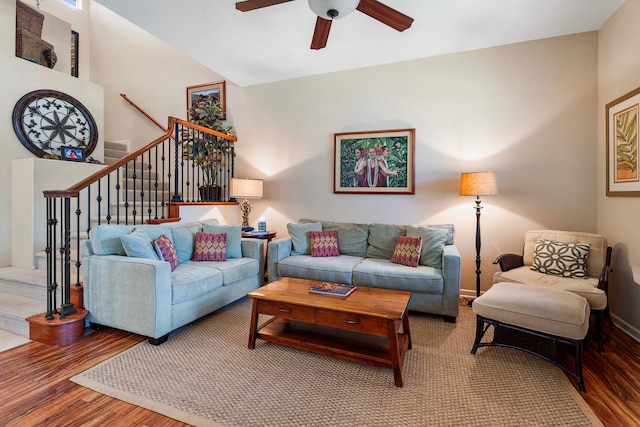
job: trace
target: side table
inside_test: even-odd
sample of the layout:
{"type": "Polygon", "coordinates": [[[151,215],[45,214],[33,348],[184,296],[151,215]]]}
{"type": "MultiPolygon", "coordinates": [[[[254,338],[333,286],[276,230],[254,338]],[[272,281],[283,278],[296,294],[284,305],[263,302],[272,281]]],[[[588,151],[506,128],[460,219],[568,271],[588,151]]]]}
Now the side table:
{"type": "Polygon", "coordinates": [[[265,251],[264,274],[264,281],[266,282],[268,278],[267,270],[268,260],[267,258],[268,254],[268,244],[272,239],[276,237],[277,232],[267,231],[266,233],[262,232],[255,234],[251,232],[243,232],[242,235],[243,238],[250,238],[255,239],[266,240],[265,251]]]}

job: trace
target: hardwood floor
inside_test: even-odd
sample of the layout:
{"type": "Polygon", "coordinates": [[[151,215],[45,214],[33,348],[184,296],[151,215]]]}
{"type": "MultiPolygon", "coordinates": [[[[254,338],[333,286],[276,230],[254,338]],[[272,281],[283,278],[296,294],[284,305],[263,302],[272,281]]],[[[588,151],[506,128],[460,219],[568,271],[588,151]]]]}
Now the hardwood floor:
{"type": "MultiPolygon", "coordinates": [[[[97,332],[90,331],[80,342],[66,347],[51,346],[33,342],[0,353],[0,426],[77,426],[81,425],[118,426],[186,426],[187,424],[168,418],[151,411],[126,403],[72,383],[69,378],[141,342],[144,338],[125,332],[106,328],[97,332]]],[[[582,396],[606,426],[640,426],[640,344],[618,329],[607,330],[610,336],[605,345],[606,354],[599,354],[593,341],[585,353],[584,368],[586,391],[582,396]]]]}

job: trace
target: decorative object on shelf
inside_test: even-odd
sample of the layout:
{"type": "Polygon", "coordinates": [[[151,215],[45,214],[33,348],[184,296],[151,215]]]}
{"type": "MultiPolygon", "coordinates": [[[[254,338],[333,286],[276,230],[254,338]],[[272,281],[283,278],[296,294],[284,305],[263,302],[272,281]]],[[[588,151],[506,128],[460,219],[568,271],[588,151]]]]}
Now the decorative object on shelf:
{"type": "Polygon", "coordinates": [[[24,95],[14,106],[12,117],[13,128],[19,140],[29,151],[41,158],[61,158],[61,146],[84,149],[84,156],[89,156],[95,149],[98,139],[98,132],[96,124],[91,114],[83,104],[74,98],[62,92],[51,90],[37,90],[24,95]]]}
{"type": "Polygon", "coordinates": [[[334,193],[369,194],[414,194],[415,166],[414,168],[415,129],[390,130],[361,132],[338,133],[334,134],[334,193]]]}
{"type": "MultiPolygon", "coordinates": [[[[216,118],[220,120],[226,120],[226,84],[225,80],[220,82],[189,86],[187,88],[187,102],[188,120],[206,127],[211,127],[205,124],[194,121],[194,113],[193,109],[199,106],[211,103],[218,106],[219,110],[216,114],[216,118]]],[[[201,117],[199,120],[203,120],[201,117]]]]}
{"type": "MultiPolygon", "coordinates": [[[[218,182],[218,172],[225,165],[228,158],[233,152],[233,147],[231,142],[205,133],[189,130],[189,132],[182,135],[183,149],[183,160],[191,161],[201,169],[203,181],[198,187],[200,201],[222,201],[222,189],[218,182]]],[[[222,121],[224,114],[219,102],[209,97],[193,97],[194,103],[189,109],[190,122],[228,135],[234,135],[233,125],[225,126],[222,121]]]]}
{"type": "Polygon", "coordinates": [[[266,232],[267,230],[266,218],[262,217],[258,219],[258,231],[262,232],[266,232]]]}
{"type": "Polygon", "coordinates": [[[639,87],[606,105],[606,143],[607,147],[606,158],[606,196],[635,197],[640,196],[640,177],[638,169],[638,142],[639,132],[638,128],[640,93],[639,87]]]}
{"type": "Polygon", "coordinates": [[[249,226],[249,214],[252,207],[248,200],[250,198],[262,198],[263,194],[263,181],[259,179],[245,179],[231,178],[231,186],[230,197],[243,198],[245,199],[239,204],[243,215],[242,231],[252,231],[254,228],[249,226]]]}
{"type": "Polygon", "coordinates": [[[71,76],[75,77],[79,77],[79,33],[75,31],[71,30],[71,76]]]}
{"type": "Polygon", "coordinates": [[[60,147],[61,155],[61,159],[71,161],[84,162],[85,158],[84,149],[79,147],[63,146],[60,147]]]}
{"type": "MultiPolygon", "coordinates": [[[[412,18],[376,0],[308,0],[309,7],[317,16],[316,23],[310,48],[315,50],[324,48],[327,43],[332,22],[348,15],[356,9],[374,19],[400,32],[409,28],[413,22],[412,18]]],[[[289,0],[245,0],[236,3],[236,9],[244,12],[288,2],[289,0]]]]}
{"type": "Polygon", "coordinates": [[[462,196],[476,196],[476,238],[475,242],[476,250],[476,297],[480,297],[481,288],[481,284],[480,280],[481,276],[481,259],[480,255],[481,251],[481,231],[480,227],[481,203],[480,196],[489,196],[498,195],[498,191],[496,175],[493,171],[486,172],[466,172],[461,174],[460,185],[460,190],[459,194],[462,196]]]}
{"type": "Polygon", "coordinates": [[[15,54],[16,56],[52,69],[57,61],[57,57],[53,45],[42,39],[42,32],[45,15],[39,11],[20,1],[16,1],[16,25],[15,54]]]}

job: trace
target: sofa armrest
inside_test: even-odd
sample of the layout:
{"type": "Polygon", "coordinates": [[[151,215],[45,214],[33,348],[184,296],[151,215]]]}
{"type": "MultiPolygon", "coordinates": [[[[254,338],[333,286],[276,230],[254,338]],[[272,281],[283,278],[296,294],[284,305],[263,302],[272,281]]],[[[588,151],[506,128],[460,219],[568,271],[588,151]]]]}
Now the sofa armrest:
{"type": "Polygon", "coordinates": [[[248,258],[252,258],[257,260],[259,265],[259,277],[264,277],[264,268],[265,262],[263,246],[264,248],[264,240],[258,239],[246,238],[242,238],[241,241],[242,256],[248,258]]]}
{"type": "Polygon", "coordinates": [[[500,270],[504,272],[504,271],[508,271],[515,268],[524,266],[523,257],[522,255],[512,254],[501,254],[492,264],[499,264],[500,270]]]}
{"type": "Polygon", "coordinates": [[[97,255],[82,257],[82,268],[84,284],[84,298],[85,306],[89,312],[89,321],[98,324],[128,331],[152,338],[159,338],[169,333],[172,329],[172,302],[171,271],[169,263],[163,261],[114,255],[95,256],[97,255]]]}
{"type": "Polygon", "coordinates": [[[444,315],[457,316],[458,312],[460,289],[461,259],[460,253],[458,249],[455,245],[445,245],[443,252],[443,263],[442,267],[443,283],[443,306],[445,310],[444,315]]]}
{"type": "Polygon", "coordinates": [[[277,263],[284,258],[291,256],[292,246],[292,241],[290,237],[273,240],[267,244],[267,263],[268,281],[272,282],[279,279],[277,263]]]}

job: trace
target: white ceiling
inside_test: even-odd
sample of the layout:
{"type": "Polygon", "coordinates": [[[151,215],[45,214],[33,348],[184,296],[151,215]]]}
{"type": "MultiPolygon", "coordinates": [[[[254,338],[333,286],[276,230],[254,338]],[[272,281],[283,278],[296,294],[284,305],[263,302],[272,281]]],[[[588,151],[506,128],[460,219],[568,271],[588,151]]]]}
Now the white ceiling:
{"type": "Polygon", "coordinates": [[[248,12],[237,11],[233,0],[95,0],[103,5],[205,65],[238,85],[243,86],[396,62],[538,39],[598,30],[625,0],[380,0],[385,4],[415,19],[411,28],[403,32],[398,32],[358,11],[333,23],[326,48],[316,51],[309,48],[316,18],[309,8],[306,0],[297,0],[248,12]]]}

